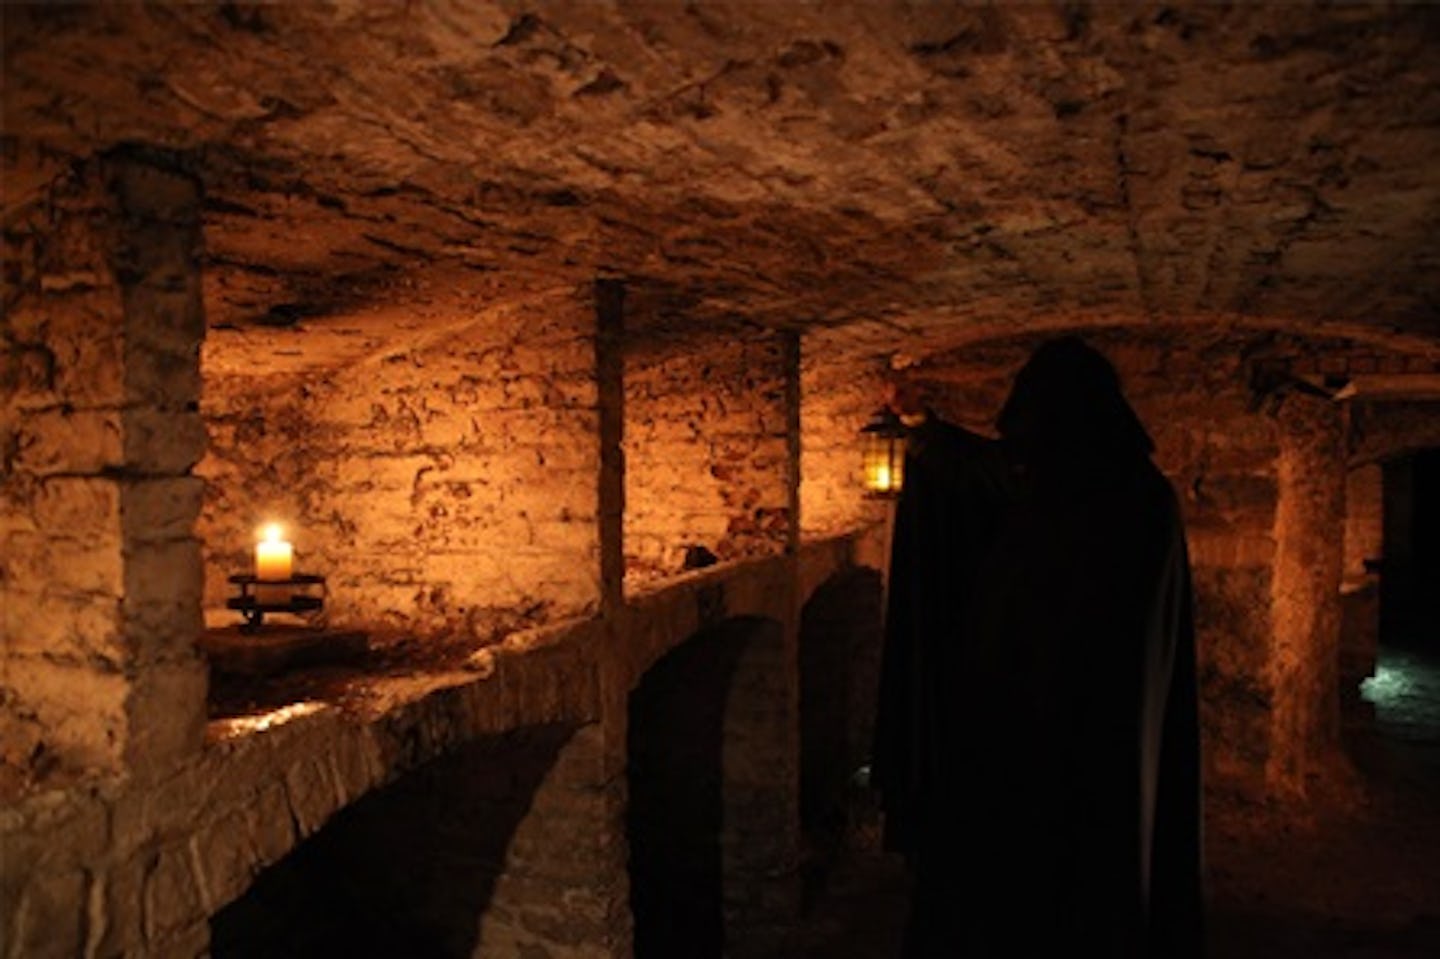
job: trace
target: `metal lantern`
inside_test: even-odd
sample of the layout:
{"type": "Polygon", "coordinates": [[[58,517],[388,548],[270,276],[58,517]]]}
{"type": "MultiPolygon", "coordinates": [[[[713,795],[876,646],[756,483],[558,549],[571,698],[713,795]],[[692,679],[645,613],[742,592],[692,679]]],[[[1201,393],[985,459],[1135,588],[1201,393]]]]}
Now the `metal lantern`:
{"type": "Polygon", "coordinates": [[[862,428],[863,458],[863,481],[867,494],[876,497],[890,497],[898,494],[903,483],[906,430],[897,415],[886,407],[876,412],[869,423],[862,428]]]}

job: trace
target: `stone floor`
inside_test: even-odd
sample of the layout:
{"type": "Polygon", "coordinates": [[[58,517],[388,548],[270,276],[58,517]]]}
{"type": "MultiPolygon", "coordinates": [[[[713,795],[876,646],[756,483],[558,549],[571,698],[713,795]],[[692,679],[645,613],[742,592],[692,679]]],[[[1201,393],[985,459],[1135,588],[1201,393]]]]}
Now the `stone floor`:
{"type": "MultiPolygon", "coordinates": [[[[1385,650],[1375,677],[1367,682],[1359,708],[1352,710],[1345,724],[1347,771],[1344,785],[1314,798],[1302,809],[1249,805],[1221,798],[1207,808],[1207,883],[1209,902],[1209,956],[1213,959],[1416,959],[1440,957],[1440,652],[1385,650]]],[[[895,956],[907,902],[906,878],[898,864],[874,853],[850,849],[834,862],[787,954],[798,959],[890,959],[895,956]]]]}

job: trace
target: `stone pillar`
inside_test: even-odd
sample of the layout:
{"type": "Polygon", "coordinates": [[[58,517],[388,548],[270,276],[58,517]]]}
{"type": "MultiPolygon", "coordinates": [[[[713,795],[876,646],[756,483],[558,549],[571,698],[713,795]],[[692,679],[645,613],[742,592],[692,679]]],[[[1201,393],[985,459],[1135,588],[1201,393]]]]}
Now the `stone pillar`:
{"type": "Polygon", "coordinates": [[[1339,697],[1340,588],[1343,559],[1344,497],[1343,431],[1340,407],[1327,399],[1296,393],[1287,397],[1279,409],[1278,500],[1275,521],[1276,552],[1272,585],[1273,652],[1269,670],[1273,690],[1271,750],[1265,773],[1270,789],[1283,793],[1304,793],[1306,780],[1338,742],[1339,697]]]}
{"type": "Polygon", "coordinates": [[[535,956],[550,959],[619,959],[632,955],[623,817],[624,777],[613,772],[605,754],[603,732],[597,724],[581,727],[564,745],[536,791],[506,850],[503,868],[481,921],[474,956],[535,956]]]}
{"type": "Polygon", "coordinates": [[[784,933],[799,912],[799,797],[798,686],[795,671],[797,630],[770,621],[735,621],[750,633],[739,654],[723,718],[721,767],[723,771],[722,824],[720,839],[723,912],[726,931],[726,955],[741,959],[768,959],[779,955],[784,933]]]}
{"type": "Polygon", "coordinates": [[[801,413],[802,395],[801,372],[801,344],[799,334],[794,332],[781,333],[782,340],[785,393],[784,401],[786,425],[787,486],[788,490],[787,510],[789,519],[786,530],[786,551],[793,554],[798,552],[801,542],[802,516],[800,492],[802,477],[802,432],[801,413]]]}
{"type": "Polygon", "coordinates": [[[53,185],[46,204],[24,211],[6,226],[4,415],[0,535],[3,539],[0,700],[0,765],[24,784],[56,771],[148,771],[200,747],[205,710],[205,672],[193,644],[201,625],[199,545],[192,533],[202,486],[189,472],[204,450],[205,434],[198,415],[199,349],[204,330],[199,263],[201,244],[198,184],[168,154],[131,147],[86,164],[53,185]]]}
{"type": "Polygon", "coordinates": [[[601,601],[602,611],[611,617],[623,603],[625,483],[624,437],[625,405],[623,342],[624,334],[624,286],[619,280],[600,280],[595,283],[597,398],[599,409],[600,472],[598,482],[601,601]]]}

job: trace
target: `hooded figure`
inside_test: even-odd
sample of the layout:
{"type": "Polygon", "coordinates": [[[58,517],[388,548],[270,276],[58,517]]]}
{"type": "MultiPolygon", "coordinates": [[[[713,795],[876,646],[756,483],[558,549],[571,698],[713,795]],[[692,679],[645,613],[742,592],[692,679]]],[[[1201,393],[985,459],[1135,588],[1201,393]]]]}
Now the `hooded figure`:
{"type": "Polygon", "coordinates": [[[909,857],[915,876],[906,958],[1091,954],[1108,957],[1196,957],[1202,954],[1198,714],[1189,570],[1178,506],[1168,483],[1150,461],[1153,444],[1123,395],[1113,366],[1080,340],[1069,337],[1042,344],[1018,374],[998,422],[999,444],[930,419],[917,432],[896,517],[874,767],[891,846],[909,857]]]}

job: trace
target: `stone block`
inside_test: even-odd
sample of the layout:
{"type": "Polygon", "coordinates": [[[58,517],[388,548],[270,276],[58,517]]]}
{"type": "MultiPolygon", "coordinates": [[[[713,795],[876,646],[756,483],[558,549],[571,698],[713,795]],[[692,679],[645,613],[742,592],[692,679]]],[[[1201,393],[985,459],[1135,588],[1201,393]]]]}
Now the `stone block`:
{"type": "Polygon", "coordinates": [[[277,782],[262,785],[253,802],[245,807],[246,825],[251,844],[257,854],[259,864],[266,865],[279,861],[292,849],[296,842],[293,817],[289,805],[285,787],[277,782]]]}
{"type": "Polygon", "coordinates": [[[184,475],[203,457],[208,441],[205,425],[198,413],[156,409],[137,408],[126,411],[124,419],[124,459],[129,469],[147,474],[184,475]]]}
{"type": "Polygon", "coordinates": [[[359,798],[367,793],[379,783],[384,776],[385,772],[374,738],[356,731],[346,730],[348,734],[335,740],[330,755],[333,775],[338,788],[347,803],[359,798]]]}
{"type": "Polygon", "coordinates": [[[28,799],[7,807],[0,821],[0,887],[18,890],[40,873],[58,873],[83,868],[104,856],[109,849],[108,817],[103,798],[76,792],[53,791],[31,795],[28,799]]]}
{"type": "Polygon", "coordinates": [[[5,615],[0,618],[0,647],[7,655],[45,657],[76,660],[97,659],[116,667],[125,660],[126,649],[121,628],[120,599],[113,597],[36,592],[6,589],[3,596],[5,615]]]}
{"type": "Polygon", "coordinates": [[[123,611],[126,635],[136,657],[143,662],[189,657],[203,625],[201,605],[203,578],[199,541],[190,538],[160,542],[129,543],[125,566],[123,611]]]}
{"type": "Polygon", "coordinates": [[[204,481],[188,475],[158,479],[126,480],[122,482],[120,506],[124,532],[128,543],[151,543],[159,541],[186,539],[192,536],[204,493],[204,481]]]}
{"type": "Polygon", "coordinates": [[[338,807],[339,803],[336,786],[332,780],[329,766],[312,759],[302,759],[289,766],[284,775],[289,807],[301,834],[307,836],[319,829],[338,807]]]}
{"type": "Polygon", "coordinates": [[[77,869],[58,873],[37,875],[22,890],[15,926],[15,939],[9,946],[9,956],[39,959],[50,957],[65,959],[82,954],[85,919],[88,901],[85,873],[77,869]]]}
{"type": "Polygon", "coordinates": [[[18,421],[16,469],[44,476],[55,474],[91,474],[122,467],[125,461],[123,416],[115,410],[76,409],[72,410],[50,410],[29,414],[18,421]]]}
{"type": "Polygon", "coordinates": [[[96,294],[81,301],[52,306],[46,341],[54,358],[53,390],[58,399],[79,409],[117,407],[125,402],[124,344],[119,321],[120,306],[118,297],[96,294]]]}
{"type": "Polygon", "coordinates": [[[100,956],[143,955],[145,948],[143,895],[145,880],[145,868],[140,855],[133,855],[111,869],[96,875],[92,903],[98,903],[98,908],[92,905],[90,941],[95,944],[95,954],[100,956]]]}
{"type": "Polygon", "coordinates": [[[149,944],[149,950],[152,955],[189,959],[210,956],[210,925],[207,917],[199,916],[183,927],[167,931],[149,944]]]}
{"type": "Polygon", "coordinates": [[[194,867],[201,880],[200,885],[206,914],[212,914],[239,896],[248,886],[259,867],[258,858],[243,809],[236,809],[222,813],[201,825],[191,842],[194,867]]]}
{"type": "Polygon", "coordinates": [[[1190,559],[1193,565],[1237,569],[1249,567],[1266,567],[1275,560],[1276,542],[1270,530],[1238,530],[1224,523],[1216,525],[1192,525],[1187,534],[1190,559]]]}
{"type": "Polygon", "coordinates": [[[119,597],[125,585],[124,569],[118,544],[106,542],[104,537],[87,537],[84,530],[76,530],[82,538],[70,538],[60,531],[55,534],[11,533],[4,540],[4,555],[0,562],[5,582],[30,593],[92,595],[119,597]]]}
{"type": "Polygon", "coordinates": [[[198,229],[199,186],[193,178],[178,170],[168,169],[161,163],[140,155],[123,155],[114,159],[107,169],[109,188],[126,214],[138,220],[137,229],[147,223],[152,227],[165,224],[198,229]]]}
{"type": "Polygon", "coordinates": [[[50,476],[39,482],[32,509],[35,524],[39,529],[72,537],[93,536],[100,542],[118,543],[120,530],[121,488],[118,482],[107,477],[81,476],[50,476]]]}
{"type": "Polygon", "coordinates": [[[125,352],[125,390],[127,403],[178,410],[199,402],[201,387],[198,342],[194,345],[163,349],[128,342],[125,352]]]}
{"type": "Polygon", "coordinates": [[[171,937],[189,928],[197,919],[205,917],[204,906],[200,899],[198,879],[193,870],[190,851],[186,842],[178,842],[160,849],[154,867],[146,877],[143,891],[144,927],[145,936],[152,947],[157,947],[171,937]]]}
{"type": "Polygon", "coordinates": [[[197,350],[204,335],[204,313],[200,295],[199,272],[190,239],[172,231],[150,239],[151,274],[126,289],[124,295],[127,347],[174,353],[188,353],[197,350]]]}
{"type": "Polygon", "coordinates": [[[145,780],[167,770],[179,761],[198,752],[203,744],[206,714],[207,675],[200,660],[192,657],[189,661],[163,663],[146,666],[135,676],[127,704],[129,724],[125,753],[127,764],[133,773],[145,780]]]}

